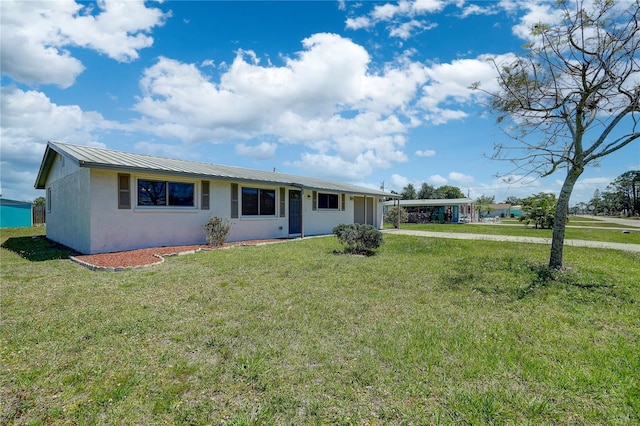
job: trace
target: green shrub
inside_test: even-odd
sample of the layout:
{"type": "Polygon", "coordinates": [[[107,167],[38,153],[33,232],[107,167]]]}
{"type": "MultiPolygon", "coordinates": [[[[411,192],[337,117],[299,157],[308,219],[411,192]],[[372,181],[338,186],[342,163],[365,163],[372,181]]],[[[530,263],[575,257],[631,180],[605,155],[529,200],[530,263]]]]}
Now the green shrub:
{"type": "Polygon", "coordinates": [[[408,223],[409,216],[406,209],[397,206],[393,206],[388,209],[384,217],[384,222],[391,224],[395,227],[397,227],[398,221],[398,213],[400,216],[400,223],[408,223]]]}
{"type": "Polygon", "coordinates": [[[210,217],[207,223],[203,226],[203,230],[205,234],[206,239],[209,244],[213,246],[219,246],[223,244],[226,240],[230,232],[231,228],[231,224],[226,218],[214,217],[210,217]]]}
{"type": "Polygon", "coordinates": [[[341,244],[346,245],[346,252],[372,254],[383,242],[383,236],[381,232],[371,225],[351,224],[340,224],[333,228],[333,232],[336,236],[341,244]]]}

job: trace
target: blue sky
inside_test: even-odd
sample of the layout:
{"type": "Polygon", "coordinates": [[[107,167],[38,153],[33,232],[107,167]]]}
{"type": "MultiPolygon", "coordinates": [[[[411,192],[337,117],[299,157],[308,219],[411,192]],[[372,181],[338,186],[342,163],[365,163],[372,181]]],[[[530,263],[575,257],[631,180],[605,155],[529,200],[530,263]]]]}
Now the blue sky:
{"type": "MultiPolygon", "coordinates": [[[[32,189],[47,139],[198,161],[327,178],[377,188],[399,191],[408,183],[457,186],[473,198],[488,194],[500,202],[509,196],[521,197],[544,191],[558,193],[563,171],[544,179],[525,178],[510,184],[495,175],[511,176],[509,164],[486,159],[494,143],[505,139],[493,116],[483,106],[487,99],[467,88],[478,80],[486,89],[497,88],[489,58],[506,58],[520,51],[533,24],[553,20],[555,2],[408,0],[397,2],[357,1],[107,1],[78,3],[68,0],[38,2],[2,0],[1,189],[4,198],[30,200],[45,193],[32,189]]],[[[571,203],[586,201],[625,171],[640,168],[640,144],[636,141],[586,170],[575,187],[571,203]]]]}

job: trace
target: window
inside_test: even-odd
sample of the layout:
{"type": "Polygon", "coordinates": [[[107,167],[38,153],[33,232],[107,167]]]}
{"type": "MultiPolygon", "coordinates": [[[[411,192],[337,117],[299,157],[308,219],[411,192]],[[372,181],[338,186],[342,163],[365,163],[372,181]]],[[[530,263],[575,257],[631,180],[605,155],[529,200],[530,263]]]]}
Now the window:
{"type": "Polygon", "coordinates": [[[276,191],[273,189],[265,189],[246,187],[242,187],[242,216],[275,216],[276,212],[276,191]]]}
{"type": "Polygon", "coordinates": [[[202,181],[201,184],[201,209],[204,210],[209,210],[210,208],[210,200],[209,185],[209,181],[202,181]]]}
{"type": "Polygon", "coordinates": [[[139,179],[138,182],[138,206],[169,206],[194,207],[194,183],[173,182],[146,180],[139,179]]]}
{"type": "Polygon", "coordinates": [[[318,209],[325,209],[338,210],[339,207],[338,202],[338,195],[336,194],[322,193],[318,193],[318,209]]]}
{"type": "Polygon", "coordinates": [[[118,174],[118,209],[131,209],[130,190],[130,174],[118,174]]]}
{"type": "Polygon", "coordinates": [[[51,212],[52,200],[51,198],[52,194],[51,188],[47,188],[46,193],[46,210],[47,212],[51,212]]]}

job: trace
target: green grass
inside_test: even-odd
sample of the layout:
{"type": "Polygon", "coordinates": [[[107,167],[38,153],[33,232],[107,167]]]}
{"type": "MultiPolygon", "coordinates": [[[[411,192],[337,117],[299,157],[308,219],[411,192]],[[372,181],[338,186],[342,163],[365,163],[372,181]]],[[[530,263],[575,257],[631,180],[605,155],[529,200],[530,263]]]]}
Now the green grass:
{"type": "MultiPolygon", "coordinates": [[[[333,236],[258,247],[239,247],[171,258],[157,266],[114,273],[93,272],[47,253],[61,248],[41,246],[39,257],[52,260],[28,260],[13,249],[2,249],[0,424],[583,424],[637,424],[640,420],[640,277],[640,255],[617,251],[567,247],[564,260],[569,272],[551,274],[544,267],[549,251],[545,246],[385,235],[385,243],[372,258],[335,254],[341,247],[333,236]]],[[[29,236],[28,231],[3,231],[2,240],[29,236]]]]}
{"type": "MultiPolygon", "coordinates": [[[[473,224],[407,224],[401,224],[401,229],[420,230],[434,232],[443,232],[468,233],[490,235],[503,235],[533,237],[552,238],[552,229],[536,229],[531,226],[526,226],[522,224],[513,225],[473,224]]],[[[640,228],[636,229],[632,229],[629,233],[624,233],[620,230],[591,228],[576,228],[566,227],[565,239],[615,242],[620,243],[640,244],[640,228]]],[[[386,226],[387,230],[392,226],[386,226]]]]}

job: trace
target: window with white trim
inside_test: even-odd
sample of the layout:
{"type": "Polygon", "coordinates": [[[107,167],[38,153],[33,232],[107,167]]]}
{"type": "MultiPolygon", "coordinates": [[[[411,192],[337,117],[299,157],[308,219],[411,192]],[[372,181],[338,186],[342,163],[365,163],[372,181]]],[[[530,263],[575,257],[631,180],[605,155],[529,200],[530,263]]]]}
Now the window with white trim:
{"type": "Polygon", "coordinates": [[[338,194],[327,193],[323,193],[319,192],[317,195],[318,210],[339,210],[339,199],[338,194]]]}
{"type": "Polygon", "coordinates": [[[248,187],[242,187],[241,202],[242,200],[242,216],[276,216],[276,193],[275,189],[268,189],[248,187]]]}
{"type": "Polygon", "coordinates": [[[138,206],[163,206],[186,207],[195,207],[194,201],[195,187],[194,183],[150,180],[144,179],[138,179],[138,206]]]}

